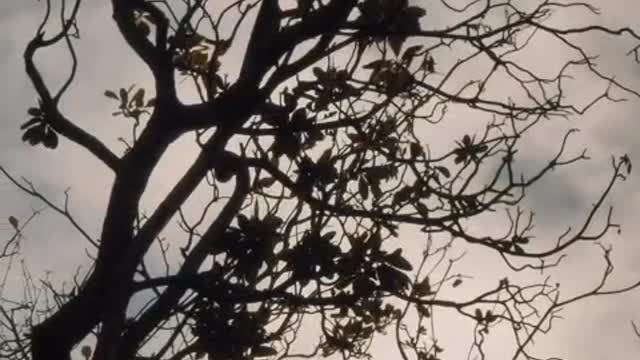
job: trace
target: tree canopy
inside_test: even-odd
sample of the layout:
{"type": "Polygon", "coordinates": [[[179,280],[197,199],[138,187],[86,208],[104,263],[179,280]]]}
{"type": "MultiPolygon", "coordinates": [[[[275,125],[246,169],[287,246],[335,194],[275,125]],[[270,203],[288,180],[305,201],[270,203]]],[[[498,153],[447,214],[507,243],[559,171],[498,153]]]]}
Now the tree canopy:
{"type": "MultiPolygon", "coordinates": [[[[599,10],[585,2],[518,1],[294,0],[112,0],[112,18],[124,41],[152,74],[153,83],[108,89],[96,82],[95,91],[114,107],[111,116],[131,120],[131,132],[121,137],[122,148],[109,147],[102,134],[91,133],[61,105],[82,63],[75,50],[82,42],[81,29],[93,26],[81,16],[82,0],[44,1],[44,18],[24,52],[25,70],[37,93],[20,126],[23,141],[38,151],[74,146],[90,153],[114,175],[100,235],[89,235],[66,210],[2,167],[2,172],[25,192],[41,200],[68,219],[85,239],[92,268],[76,277],[70,290],[29,283],[43,291],[41,298],[1,300],[0,357],[8,359],[68,359],[72,357],[99,360],[132,359],[245,359],[315,357],[369,358],[375,341],[393,342],[402,359],[435,360],[448,358],[440,338],[465,335],[436,330],[446,318],[459,318],[471,324],[469,358],[484,358],[488,340],[498,331],[510,359],[537,359],[532,341],[549,330],[560,309],[585,298],[625,291],[637,286],[609,287],[611,249],[599,241],[620,228],[607,201],[615,186],[632,172],[629,156],[613,153],[609,176],[579,224],[568,224],[552,239],[536,237],[534,216],[526,208],[529,191],[552,171],[561,171],[588,158],[587,154],[569,146],[574,129],[548,135],[555,153],[542,164],[528,164],[521,143],[545,122],[582,115],[596,105],[640,94],[597,67],[596,56],[579,41],[593,34],[627,38],[640,44],[640,36],[628,28],[610,28],[598,23],[569,26],[558,20],[571,14],[597,14],[599,10]],[[564,256],[586,241],[602,248],[603,267],[598,285],[579,294],[563,295],[553,281],[531,276],[560,266],[564,256]],[[153,180],[152,173],[178,139],[192,138],[199,154],[155,208],[142,208],[141,199],[153,180]],[[475,251],[486,251],[505,269],[490,286],[467,286],[468,274],[456,268],[464,260],[484,266],[475,251]],[[569,89],[582,75],[598,79],[601,92],[577,101],[569,89]],[[60,84],[47,79],[41,59],[70,71],[60,84]],[[65,48],[72,60],[37,56],[49,48],[65,48]],[[149,301],[141,307],[132,300],[142,293],[149,301]],[[169,226],[181,229],[166,236],[169,226]]],[[[11,261],[24,226],[14,217],[15,236],[6,243],[0,261],[11,261]]],[[[109,71],[121,71],[116,60],[109,71]]]]}

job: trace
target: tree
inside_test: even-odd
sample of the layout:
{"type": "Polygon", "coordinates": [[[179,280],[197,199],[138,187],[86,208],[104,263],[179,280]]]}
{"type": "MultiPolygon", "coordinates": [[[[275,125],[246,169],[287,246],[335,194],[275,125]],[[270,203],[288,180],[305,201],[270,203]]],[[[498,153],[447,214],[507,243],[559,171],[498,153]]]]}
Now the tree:
{"type": "MultiPolygon", "coordinates": [[[[613,157],[610,179],[587,212],[584,222],[550,242],[533,240],[534,217],[521,209],[527,190],[553,170],[559,170],[587,158],[586,151],[572,156],[568,143],[574,129],[559,137],[557,154],[533,172],[524,173],[519,164],[521,140],[545,120],[580,115],[599,103],[619,100],[614,94],[640,95],[595,67],[595,57],[579,45],[579,37],[597,33],[640,40],[630,28],[615,29],[597,25],[569,27],[554,25],[554,15],[572,10],[597,14],[597,9],[585,3],[471,1],[460,9],[446,2],[410,2],[406,0],[190,1],[112,0],[113,18],[127,45],[146,64],[154,79],[148,87],[128,86],[103,92],[116,108],[113,115],[133,120],[133,130],[123,154],[118,154],[64,111],[59,103],[74,79],[79,61],[73,49],[79,38],[81,0],[45,3],[46,15],[24,53],[25,69],[37,92],[37,104],[28,110],[30,117],[22,126],[24,142],[37,147],[80,146],[113,171],[114,179],[99,242],[87,237],[95,257],[91,271],[66,293],[45,285],[46,297],[57,300],[44,306],[37,300],[3,304],[2,356],[11,359],[70,359],[73,348],[87,337],[95,338],[95,347],[81,347],[86,359],[181,359],[186,358],[235,359],[295,356],[301,331],[320,331],[317,345],[308,354],[367,358],[373,337],[389,328],[403,359],[436,360],[443,353],[430,318],[447,310],[475,324],[472,350],[481,356],[491,328],[509,328],[513,337],[512,358],[531,359],[533,338],[549,329],[558,309],[585,298],[634,288],[611,289],[605,286],[613,269],[608,248],[597,241],[618,228],[605,204],[608,194],[632,170],[628,156],[613,157]],[[599,285],[583,294],[565,297],[548,281],[523,283],[504,273],[494,287],[463,296],[452,294],[451,288],[465,288],[465,275],[453,271],[460,257],[450,249],[461,244],[488,249],[514,273],[531,273],[558,266],[563,255],[584,241],[601,245],[606,262],[599,285]],[[140,201],[154,170],[175,140],[195,134],[199,155],[155,209],[141,209],[140,201]],[[58,91],[46,81],[34,58],[42,49],[65,46],[71,56],[70,74],[58,91]],[[607,88],[580,107],[566,95],[567,81],[582,70],[603,81],[607,88]],[[566,58],[547,64],[531,64],[526,58],[544,35],[567,50],[566,58]],[[176,217],[184,235],[173,253],[161,236],[176,217]],[[167,271],[154,274],[146,265],[152,246],[159,246],[167,271]],[[498,235],[477,223],[502,216],[511,224],[498,235]],[[197,216],[187,216],[185,207],[192,196],[209,197],[197,216]],[[475,124],[461,123],[449,140],[442,126],[460,116],[473,117],[475,124]],[[132,311],[132,297],[142,292],[153,293],[149,305],[132,311]],[[51,13],[60,9],[61,25],[54,32],[51,13]],[[196,92],[198,99],[181,100],[186,87],[196,92]],[[14,316],[22,311],[42,317],[34,318],[14,316]],[[243,54],[237,70],[233,51],[243,54]]],[[[21,182],[2,169],[17,186],[69,217],[67,210],[48,201],[32,184],[21,182]]]]}

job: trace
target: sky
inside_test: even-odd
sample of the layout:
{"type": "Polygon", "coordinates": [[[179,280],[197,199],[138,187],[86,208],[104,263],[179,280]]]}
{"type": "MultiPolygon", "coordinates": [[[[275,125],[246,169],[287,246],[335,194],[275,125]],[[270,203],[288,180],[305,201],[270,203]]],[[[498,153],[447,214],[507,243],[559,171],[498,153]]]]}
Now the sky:
{"type": "MultiPolygon", "coordinates": [[[[66,140],[55,152],[39,147],[33,148],[21,142],[20,124],[27,120],[26,109],[36,104],[35,94],[25,74],[21,56],[25,45],[33,34],[42,13],[42,3],[34,1],[5,1],[0,3],[0,71],[1,78],[0,117],[0,165],[18,177],[25,177],[57,204],[63,204],[65,190],[69,191],[69,210],[90,234],[98,235],[112,178],[110,171],[66,140]]],[[[577,224],[605,184],[610,171],[611,156],[628,153],[632,161],[640,158],[640,140],[637,116],[640,111],[640,100],[630,96],[627,102],[598,105],[587,114],[542,127],[527,139],[521,154],[524,167],[537,165],[556,149],[549,146],[557,143],[560,128],[578,127],[582,130],[572,140],[572,149],[577,151],[587,146],[591,160],[552,174],[531,192],[527,204],[538,213],[539,236],[554,238],[570,224],[577,224]]],[[[82,41],[77,45],[80,62],[79,75],[62,104],[63,111],[84,128],[98,135],[109,146],[120,155],[124,148],[117,138],[126,134],[130,125],[126,120],[111,117],[114,105],[102,95],[105,89],[115,89],[132,83],[149,84],[150,77],[140,62],[130,54],[115,28],[106,1],[85,3],[80,15],[82,41]]],[[[593,299],[566,309],[550,334],[539,337],[536,346],[541,355],[584,360],[637,358],[640,353],[640,340],[633,335],[630,320],[640,321],[640,290],[620,295],[593,299]]],[[[61,278],[89,262],[83,249],[89,246],[66,221],[52,211],[45,211],[29,227],[22,245],[24,258],[36,278],[51,273],[61,278]]],[[[633,173],[629,180],[618,185],[609,201],[615,208],[616,220],[623,226],[621,235],[605,239],[615,247],[612,256],[616,268],[613,283],[621,286],[640,279],[640,224],[637,220],[640,212],[640,178],[633,173]]],[[[582,40],[586,47],[601,55],[598,69],[615,75],[618,80],[635,89],[640,89],[640,65],[624,54],[633,44],[628,41],[602,36],[591,36],[582,40]]],[[[596,273],[603,265],[595,246],[584,246],[571,253],[562,267],[554,276],[568,293],[594,283],[596,273]]],[[[186,139],[176,144],[152,177],[152,187],[145,193],[144,202],[151,207],[173,186],[174,174],[179,174],[194,156],[186,139]]],[[[41,202],[29,198],[4,179],[0,179],[0,236],[10,236],[9,215],[25,220],[33,210],[42,208],[41,202]]],[[[640,4],[633,0],[602,0],[597,4],[602,11],[596,22],[612,27],[629,26],[640,32],[637,20],[640,4]]],[[[51,83],[64,78],[68,70],[65,53],[53,51],[42,55],[38,62],[51,83]]],[[[602,89],[601,84],[588,77],[575,82],[574,92],[576,99],[602,89]]],[[[543,65],[555,52],[541,41],[526,61],[543,65]]],[[[569,15],[558,20],[567,25],[585,23],[595,19],[569,15]]],[[[491,265],[485,273],[477,272],[474,282],[492,282],[491,265]]],[[[459,124],[452,123],[442,132],[455,140],[459,124]]],[[[479,249],[471,249],[471,264],[484,258],[479,249]]],[[[384,358],[385,350],[380,346],[374,353],[375,358],[384,358]]],[[[16,276],[8,282],[16,287],[21,280],[16,276]]],[[[452,359],[457,344],[453,342],[449,346],[452,359]]],[[[497,346],[496,359],[501,355],[497,346]]]]}

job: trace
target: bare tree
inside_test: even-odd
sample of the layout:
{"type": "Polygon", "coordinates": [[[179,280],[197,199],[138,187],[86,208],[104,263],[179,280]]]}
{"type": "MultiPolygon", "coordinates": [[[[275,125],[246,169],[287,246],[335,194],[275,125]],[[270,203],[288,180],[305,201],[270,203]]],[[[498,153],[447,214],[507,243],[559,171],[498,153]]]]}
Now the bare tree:
{"type": "Polygon", "coordinates": [[[128,46],[147,66],[154,78],[147,88],[127,86],[103,93],[116,107],[114,115],[134,120],[131,134],[121,139],[127,148],[120,156],[58,105],[75,77],[78,63],[75,48],[83,22],[78,15],[82,1],[45,1],[45,17],[23,54],[27,73],[39,97],[22,127],[26,143],[56,149],[59,136],[84,149],[113,171],[114,177],[101,235],[94,238],[82,230],[64,206],[50,201],[32,184],[10,177],[22,190],[42,200],[73,223],[86,239],[95,256],[90,272],[77,275],[68,291],[28,281],[26,286],[47,295],[14,304],[2,302],[1,356],[10,359],[70,359],[73,348],[89,336],[96,344],[80,351],[88,360],[208,358],[212,359],[285,358],[340,355],[346,358],[369,358],[372,339],[387,329],[403,359],[437,360],[442,354],[439,336],[460,336],[436,332],[435,315],[452,312],[476,325],[468,357],[484,358],[484,342],[493,327],[509,328],[513,337],[512,359],[536,359],[530,348],[534,337],[549,330],[559,308],[588,297],[628,290],[607,288],[607,280],[613,269],[608,248],[597,241],[618,228],[605,201],[615,185],[632,171],[628,156],[613,157],[611,175],[581,223],[561,232],[555,241],[533,241],[533,216],[521,208],[527,190],[549,173],[588,158],[586,152],[572,154],[567,145],[573,130],[558,138],[556,155],[530,174],[518,171],[520,141],[544,120],[581,115],[598,103],[620,101],[614,94],[640,95],[595,67],[595,56],[577,40],[596,33],[639,41],[640,36],[629,29],[600,26],[566,27],[554,25],[554,16],[571,11],[597,15],[598,10],[585,2],[517,1],[471,1],[459,8],[446,1],[370,0],[226,0],[112,0],[113,19],[128,46]],[[584,241],[602,246],[604,263],[601,281],[591,291],[566,297],[549,281],[518,283],[505,274],[495,286],[458,298],[447,289],[464,287],[465,275],[453,270],[461,257],[451,247],[462,244],[489,249],[514,272],[538,272],[557,265],[565,254],[584,241]],[[200,154],[156,208],[142,210],[140,200],[157,165],[177,138],[194,135],[200,154]],[[65,46],[71,56],[69,77],[61,84],[47,84],[35,60],[39,50],[65,46]],[[582,70],[606,83],[603,91],[580,106],[568,100],[567,81],[582,70]],[[533,64],[525,60],[539,40],[552,42],[568,51],[560,63],[533,64]],[[452,120],[446,110],[461,111],[477,119],[478,127],[461,124],[452,138],[441,127],[452,120]],[[507,218],[511,224],[499,236],[473,224],[486,216],[507,218]],[[162,235],[176,215],[185,237],[171,239],[178,249],[172,253],[162,235]],[[159,274],[149,270],[146,255],[157,245],[165,271],[159,274]],[[318,345],[300,352],[299,333],[319,331],[318,345]],[[210,197],[201,208],[186,209],[189,196],[210,197]],[[152,294],[146,306],[132,308],[133,295],[152,294]],[[178,88],[196,91],[199,98],[182,103],[178,88]],[[228,54],[241,51],[240,61],[228,54]],[[410,230],[421,236],[401,236],[410,230]],[[54,32],[56,16],[62,20],[54,32]]]}

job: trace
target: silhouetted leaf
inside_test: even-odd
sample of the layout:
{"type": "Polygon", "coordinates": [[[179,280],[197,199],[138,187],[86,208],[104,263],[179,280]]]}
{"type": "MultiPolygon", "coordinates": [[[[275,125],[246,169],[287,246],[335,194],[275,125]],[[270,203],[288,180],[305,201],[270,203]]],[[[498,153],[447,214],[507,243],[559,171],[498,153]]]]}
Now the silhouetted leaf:
{"type": "Polygon", "coordinates": [[[449,169],[443,166],[435,166],[434,169],[441,173],[443,175],[448,178],[451,176],[449,169]]]}
{"type": "Polygon", "coordinates": [[[398,248],[400,249],[397,249],[392,253],[385,256],[385,260],[390,264],[400,269],[408,271],[411,271],[413,268],[410,262],[405,259],[402,255],[402,249],[398,248]]]}
{"type": "Polygon", "coordinates": [[[478,308],[476,308],[475,311],[475,318],[478,322],[482,322],[484,318],[483,319],[483,315],[480,309],[478,308]]]}
{"type": "Polygon", "coordinates": [[[126,89],[122,88],[119,90],[121,105],[120,103],[120,108],[123,109],[127,108],[128,102],[128,93],[126,89]]]}
{"type": "Polygon", "coordinates": [[[514,252],[517,254],[524,254],[524,251],[522,247],[514,243],[513,246],[514,252]]]}
{"type": "Polygon", "coordinates": [[[390,64],[388,60],[381,59],[383,60],[376,60],[364,65],[363,66],[364,69],[369,69],[376,70],[381,68],[382,67],[389,66],[390,64]]]}
{"type": "Polygon", "coordinates": [[[377,274],[381,289],[386,290],[392,292],[402,292],[409,286],[410,280],[407,275],[402,272],[387,265],[383,264],[377,268],[377,274]]]}
{"type": "Polygon", "coordinates": [[[44,133],[44,127],[43,123],[38,125],[34,126],[26,130],[22,137],[22,140],[28,142],[31,146],[36,145],[42,142],[44,138],[45,134],[44,133]]]}
{"type": "Polygon", "coordinates": [[[425,277],[425,278],[414,286],[414,292],[419,296],[423,296],[430,295],[432,291],[430,281],[428,276],[425,277]]]}
{"type": "Polygon", "coordinates": [[[420,18],[426,15],[426,11],[424,8],[417,6],[410,6],[405,9],[404,10],[404,14],[409,17],[420,18]]]}
{"type": "Polygon", "coordinates": [[[422,217],[427,218],[429,217],[429,210],[427,206],[421,202],[420,203],[419,201],[414,204],[418,212],[422,217]]]}
{"type": "Polygon", "coordinates": [[[144,88],[139,88],[136,92],[133,97],[132,96],[131,103],[136,107],[143,107],[144,105],[144,98],[145,92],[144,88]]]}
{"type": "Polygon", "coordinates": [[[406,40],[406,36],[398,35],[393,35],[388,37],[388,42],[393,52],[397,57],[400,53],[403,45],[406,40]]]}
{"type": "Polygon", "coordinates": [[[375,284],[369,277],[365,276],[359,276],[354,280],[353,285],[353,290],[354,294],[361,296],[365,296],[369,294],[375,290],[375,284]]]}
{"type": "Polygon", "coordinates": [[[358,190],[363,200],[367,200],[369,196],[369,187],[364,177],[360,177],[358,183],[358,190]]]}
{"type": "Polygon", "coordinates": [[[35,117],[39,117],[43,115],[42,110],[38,108],[32,107],[27,110],[27,112],[28,114],[35,117]]]}
{"type": "Polygon", "coordinates": [[[251,354],[256,357],[263,357],[274,356],[278,354],[277,350],[274,349],[274,348],[262,345],[259,345],[254,347],[253,346],[251,354]]]}
{"type": "Polygon", "coordinates": [[[266,178],[262,178],[257,181],[257,186],[260,188],[268,188],[272,186],[276,181],[276,179],[272,177],[264,177],[266,178]]]}
{"type": "Polygon", "coordinates": [[[20,129],[23,130],[36,124],[38,124],[42,122],[42,119],[40,118],[33,118],[24,123],[20,126],[20,129]]]}
{"type": "Polygon", "coordinates": [[[530,240],[530,237],[520,236],[514,236],[513,238],[513,242],[517,244],[528,244],[530,240]]]}
{"type": "Polygon", "coordinates": [[[53,149],[57,148],[58,144],[58,135],[52,130],[48,130],[47,132],[46,130],[43,140],[43,145],[48,148],[53,149]]]}
{"type": "Polygon", "coordinates": [[[110,90],[107,90],[104,92],[104,96],[111,98],[115,100],[119,100],[119,98],[116,94],[116,93],[110,90]]]}
{"type": "Polygon", "coordinates": [[[497,316],[492,313],[491,310],[487,310],[485,315],[484,319],[487,323],[491,323],[497,320],[497,316]]]}
{"type": "Polygon", "coordinates": [[[8,220],[10,224],[15,230],[19,230],[19,222],[17,218],[13,216],[9,216],[8,219],[8,220]]]}
{"type": "Polygon", "coordinates": [[[238,213],[237,218],[238,225],[242,231],[247,231],[245,230],[249,229],[250,220],[243,214],[239,214],[238,213]]]}
{"type": "Polygon", "coordinates": [[[425,153],[422,147],[419,143],[412,142],[410,145],[410,153],[412,160],[414,160],[425,153]]]}
{"type": "Polygon", "coordinates": [[[429,308],[423,305],[420,304],[416,306],[416,307],[419,314],[420,315],[424,317],[429,318],[431,315],[429,308]]]}
{"type": "Polygon", "coordinates": [[[415,45],[407,48],[404,52],[402,56],[402,62],[409,64],[411,61],[417,54],[422,48],[422,45],[415,45]]]}
{"type": "Polygon", "coordinates": [[[329,241],[333,239],[335,237],[336,233],[335,231],[329,231],[321,236],[321,240],[325,241],[329,241]]]}

